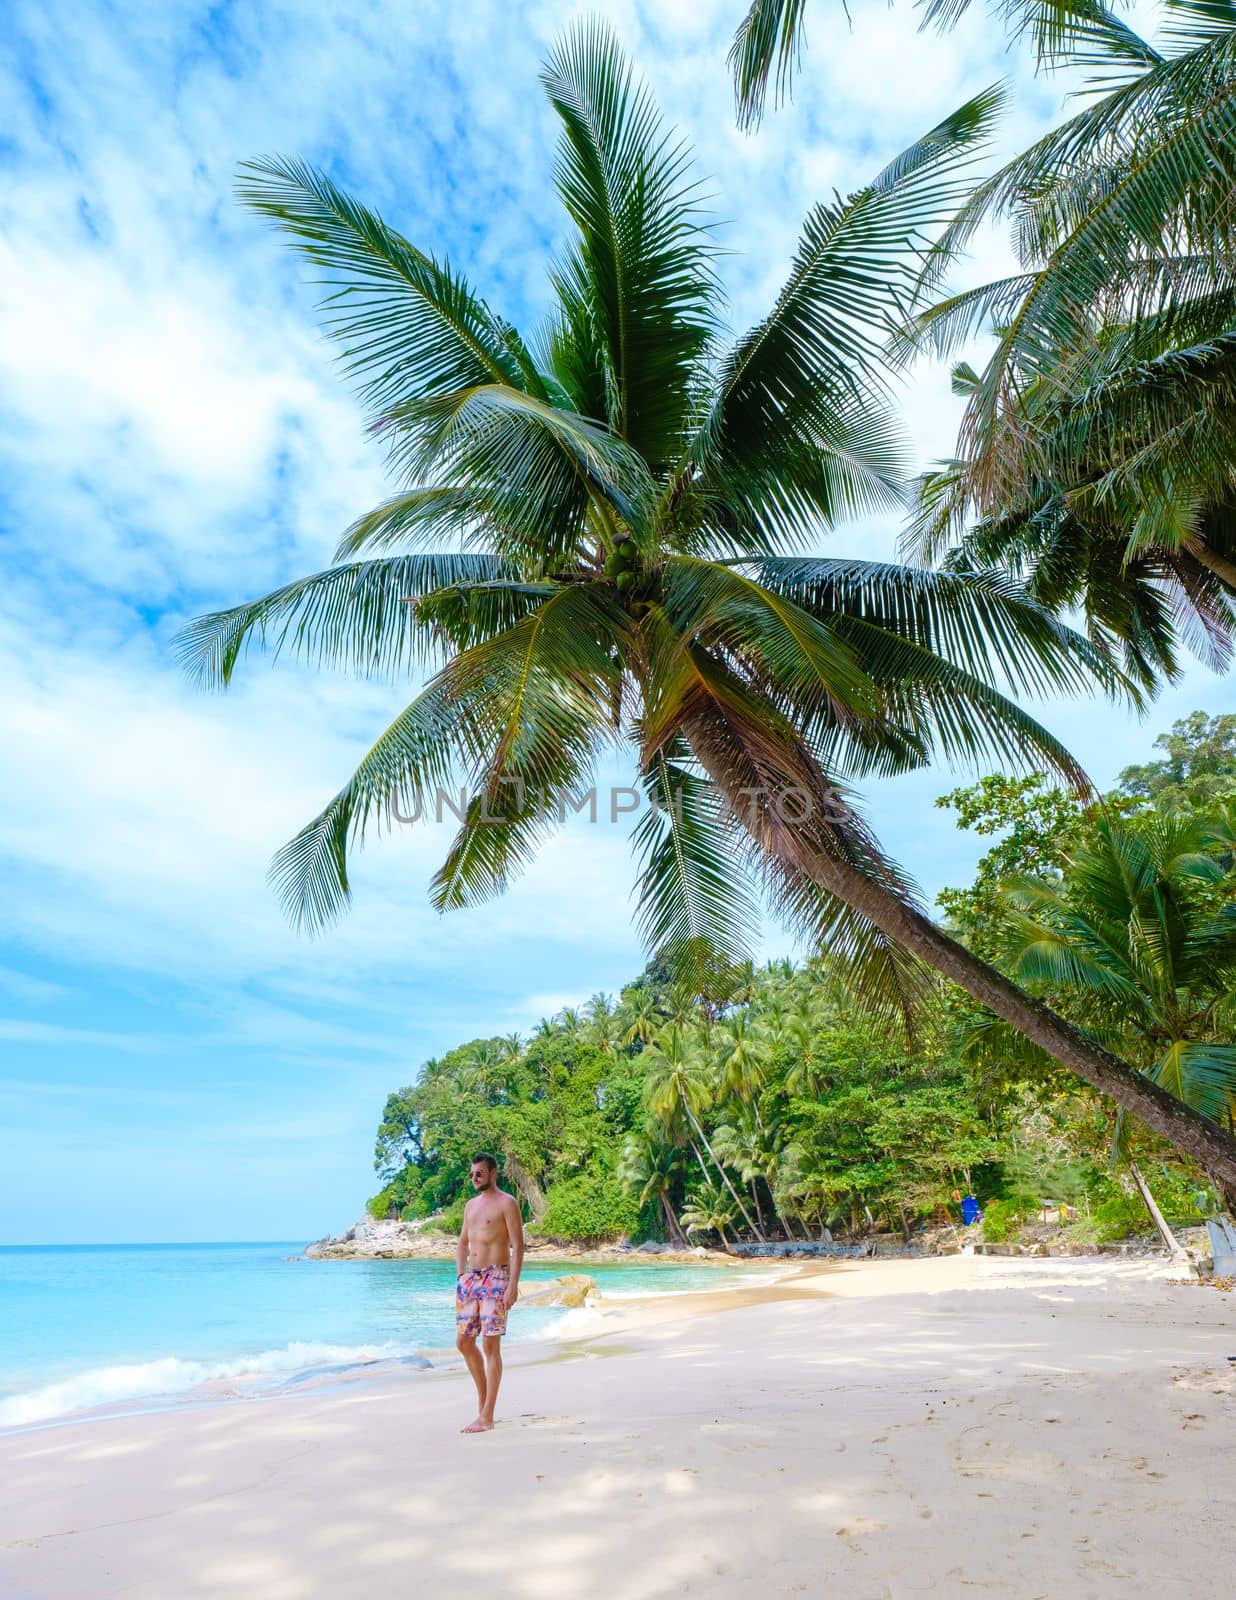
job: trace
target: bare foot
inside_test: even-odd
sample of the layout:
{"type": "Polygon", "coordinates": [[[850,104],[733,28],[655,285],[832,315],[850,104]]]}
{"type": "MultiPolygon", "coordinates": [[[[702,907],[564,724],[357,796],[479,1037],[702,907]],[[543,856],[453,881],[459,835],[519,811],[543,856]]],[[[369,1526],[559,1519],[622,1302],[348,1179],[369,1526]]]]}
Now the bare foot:
{"type": "Polygon", "coordinates": [[[492,1430],[493,1426],[493,1421],[478,1417],[475,1421],[460,1430],[464,1434],[474,1434],[492,1430]]]}

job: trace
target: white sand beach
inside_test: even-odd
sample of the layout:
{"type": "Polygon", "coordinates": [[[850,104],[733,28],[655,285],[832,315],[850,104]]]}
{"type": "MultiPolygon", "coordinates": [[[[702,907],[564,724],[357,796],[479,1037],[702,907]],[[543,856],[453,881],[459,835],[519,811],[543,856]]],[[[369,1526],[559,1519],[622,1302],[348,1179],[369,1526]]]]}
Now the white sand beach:
{"type": "Polygon", "coordinates": [[[164,1600],[474,1594],[525,1600],[593,1594],[636,1600],[665,1596],[1011,1597],[1213,1596],[1230,1589],[1236,1463],[1236,1302],[1216,1289],[1175,1283],[1165,1267],[1144,1261],[947,1259],[836,1264],[800,1270],[775,1285],[601,1307],[555,1353],[542,1344],[511,1348],[498,1425],[491,1435],[460,1437],[473,1394],[463,1371],[386,1374],[277,1397],[66,1424],[0,1438],[0,1594],[7,1600],[164,1600]]]}

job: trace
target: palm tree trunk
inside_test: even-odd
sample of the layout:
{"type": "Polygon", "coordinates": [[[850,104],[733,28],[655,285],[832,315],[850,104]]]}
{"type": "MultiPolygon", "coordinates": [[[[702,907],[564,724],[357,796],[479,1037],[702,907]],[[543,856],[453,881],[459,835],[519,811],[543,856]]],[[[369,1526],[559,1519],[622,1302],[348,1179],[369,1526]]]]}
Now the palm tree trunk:
{"type": "Polygon", "coordinates": [[[685,1238],[667,1193],[663,1190],[659,1196],[670,1242],[679,1248],[688,1248],[685,1238]]]}
{"type": "Polygon", "coordinates": [[[849,863],[819,851],[798,850],[781,842],[793,832],[782,825],[778,830],[756,828],[757,841],[793,870],[800,872],[863,915],[890,939],[942,974],[1071,1070],[1225,1182],[1236,1182],[1236,1138],[1105,1049],[958,943],[893,891],[849,863]]]}
{"type": "Polygon", "coordinates": [[[511,1180],[527,1205],[530,1217],[533,1222],[539,1221],[547,1208],[548,1200],[535,1177],[529,1174],[517,1157],[508,1149],[503,1150],[503,1164],[504,1172],[511,1180]]]}
{"type": "Polygon", "coordinates": [[[805,877],[858,912],[896,944],[942,974],[1071,1070],[1225,1182],[1236,1183],[1236,1138],[1093,1041],[945,933],[888,884],[834,853],[832,825],[788,823],[773,806],[790,787],[811,801],[815,818],[853,817],[845,801],[829,784],[807,747],[796,749],[768,738],[767,729],[729,705],[712,721],[703,713],[684,721],[692,751],[766,858],[793,875],[805,877]]]}
{"type": "Polygon", "coordinates": [[[724,1168],[717,1159],[708,1139],[684,1095],[682,1104],[693,1127],[708,1153],[722,1181],[734,1200],[747,1225],[762,1242],[766,1242],[762,1231],[753,1221],[736,1189],[731,1182],[724,1168]]]}
{"type": "Polygon", "coordinates": [[[1201,538],[1185,546],[1192,556],[1231,590],[1236,591],[1236,563],[1214,550],[1201,538]]]}
{"type": "Polygon", "coordinates": [[[1184,1259],[1185,1254],[1161,1212],[1140,1170],[1135,1162],[1130,1161],[1129,1168],[1135,1184],[1159,1235],[1170,1257],[1174,1260],[1184,1259]]]}
{"type": "Polygon", "coordinates": [[[694,1140],[690,1140],[691,1147],[705,1183],[711,1183],[711,1177],[708,1167],[698,1146],[694,1140]]]}
{"type": "Polygon", "coordinates": [[[1236,1181],[1236,1141],[1228,1133],[1090,1039],[973,954],[892,892],[846,862],[816,855],[808,868],[813,880],[851,905],[894,941],[943,974],[1094,1087],[1137,1116],[1176,1147],[1227,1181],[1236,1181]]]}
{"type": "Polygon", "coordinates": [[[758,1224],[762,1233],[766,1232],[766,1225],[759,1199],[756,1180],[752,1179],[749,1186],[751,1190],[753,1203],[758,1224]]]}
{"type": "Polygon", "coordinates": [[[1216,1175],[1208,1173],[1207,1175],[1218,1194],[1223,1208],[1230,1216],[1236,1218],[1236,1184],[1225,1182],[1216,1175]]]}

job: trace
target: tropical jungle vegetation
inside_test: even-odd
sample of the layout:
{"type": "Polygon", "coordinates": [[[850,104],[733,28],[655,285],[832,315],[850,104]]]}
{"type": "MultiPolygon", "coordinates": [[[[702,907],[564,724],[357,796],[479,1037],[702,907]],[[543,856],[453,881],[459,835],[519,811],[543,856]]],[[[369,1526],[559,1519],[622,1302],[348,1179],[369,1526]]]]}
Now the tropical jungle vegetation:
{"type": "MultiPolygon", "coordinates": [[[[529,1037],[476,1039],[425,1065],[412,1084],[387,1098],[374,1157],[384,1183],[370,1211],[456,1227],[473,1148],[492,1146],[536,1233],[555,1239],[660,1238],[672,1244],[808,1237],[886,1229],[907,1240],[921,1223],[958,1218],[958,1198],[971,1191],[984,1207],[984,1237],[1000,1243],[1049,1205],[1075,1241],[1097,1243],[1150,1227],[1138,1186],[1145,1182],[1174,1223],[1198,1222],[1224,1198],[1202,1172],[948,986],[935,986],[912,1038],[874,1029],[855,1003],[843,969],[827,957],[745,970],[727,1005],[682,1004],[666,971],[652,966],[620,993],[542,1021],[529,1037]]],[[[1236,801],[1236,717],[1197,714],[1157,741],[1163,758],[1126,770],[1113,794],[1087,805],[1037,775],[1017,781],[990,779],[942,798],[964,827],[996,837],[969,886],[940,896],[952,927],[1068,1016],[1209,1116],[1228,1122],[1236,1083],[1232,997],[1236,990],[1236,867],[1232,823],[1236,801]]]]}

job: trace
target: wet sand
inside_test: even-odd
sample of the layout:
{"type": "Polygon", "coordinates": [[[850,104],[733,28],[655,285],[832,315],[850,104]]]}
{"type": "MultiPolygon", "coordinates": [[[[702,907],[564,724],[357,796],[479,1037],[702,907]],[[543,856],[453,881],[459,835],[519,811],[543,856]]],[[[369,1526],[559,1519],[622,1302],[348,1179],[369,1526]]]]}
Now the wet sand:
{"type": "Polygon", "coordinates": [[[1165,1268],[1146,1261],[941,1259],[809,1265],[768,1284],[613,1303],[569,1316],[557,1347],[511,1346],[497,1429],[461,1438],[475,1398],[462,1370],[372,1372],[226,1405],[76,1422],[0,1437],[0,1594],[9,1600],[361,1597],[404,1591],[431,1599],[460,1592],[526,1600],[594,1593],[614,1597],[840,1595],[849,1600],[971,1594],[1014,1599],[1216,1595],[1229,1587],[1236,1439],[1236,1304],[1229,1295],[1173,1282],[1165,1268]]]}

